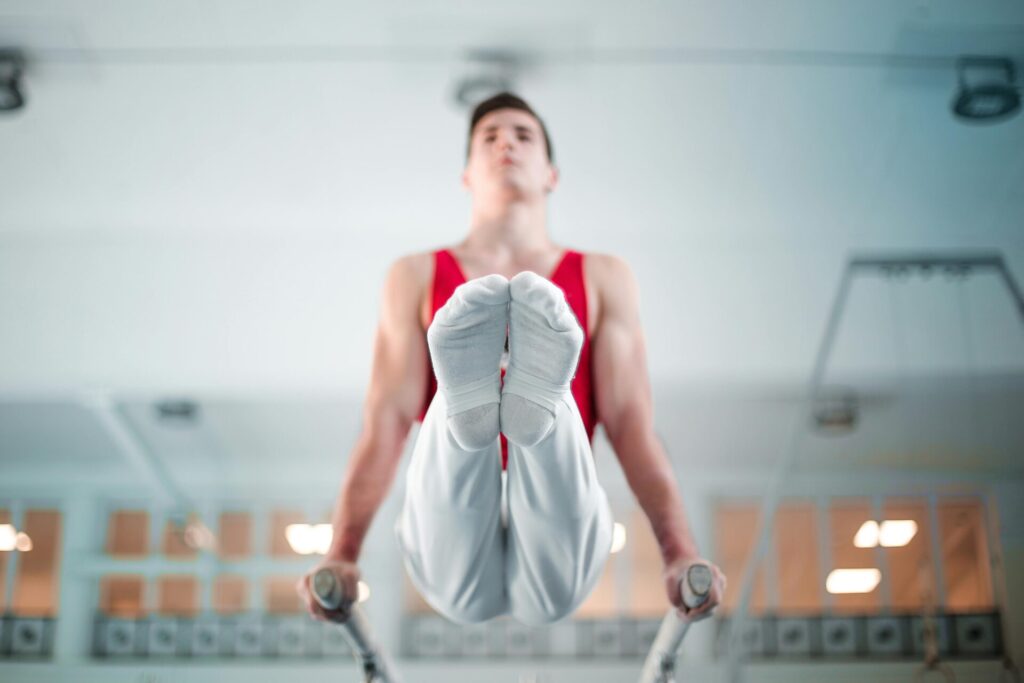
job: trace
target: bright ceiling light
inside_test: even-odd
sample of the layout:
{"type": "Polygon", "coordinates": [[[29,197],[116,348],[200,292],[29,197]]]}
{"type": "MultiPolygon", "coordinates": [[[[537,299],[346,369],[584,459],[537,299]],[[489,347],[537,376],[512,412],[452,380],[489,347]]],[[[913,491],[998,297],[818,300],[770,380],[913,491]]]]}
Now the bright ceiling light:
{"type": "Polygon", "coordinates": [[[9,524],[0,524],[0,551],[10,551],[16,549],[16,539],[17,533],[13,525],[9,524]]]}
{"type": "Polygon", "coordinates": [[[874,590],[880,582],[881,572],[875,568],[866,568],[862,569],[836,569],[829,573],[826,582],[826,588],[830,594],[851,594],[868,593],[874,590]]]}
{"type": "Polygon", "coordinates": [[[884,520],[880,526],[879,539],[879,543],[884,547],[900,547],[908,545],[918,531],[918,524],[913,520],[884,520]]]}
{"type": "Polygon", "coordinates": [[[854,545],[859,548],[872,548],[878,546],[879,536],[879,526],[877,522],[873,520],[868,520],[861,525],[854,538],[854,545]]]}
{"type": "Polygon", "coordinates": [[[625,547],[627,540],[627,533],[623,524],[615,522],[613,529],[613,538],[610,552],[613,554],[621,551],[625,547]]]}
{"type": "Polygon", "coordinates": [[[211,550],[215,548],[216,544],[216,539],[212,531],[201,521],[193,520],[188,523],[184,531],[183,540],[188,547],[198,550],[211,550]]]}
{"type": "Polygon", "coordinates": [[[319,524],[315,525],[305,524],[291,524],[286,527],[285,531],[286,539],[294,552],[305,555],[314,554],[326,554],[332,541],[333,533],[331,524],[319,524]]]}
{"type": "Polygon", "coordinates": [[[15,539],[15,549],[21,552],[28,552],[32,550],[33,544],[31,539],[25,532],[17,532],[15,539]]]}
{"type": "Polygon", "coordinates": [[[357,602],[364,602],[369,599],[370,595],[370,590],[369,585],[362,581],[359,581],[358,584],[357,602]]]}
{"type": "Polygon", "coordinates": [[[862,524],[855,536],[854,545],[859,548],[873,548],[879,545],[886,547],[902,547],[908,545],[917,533],[918,527],[914,520],[885,520],[879,525],[875,520],[868,520],[862,524]]]}

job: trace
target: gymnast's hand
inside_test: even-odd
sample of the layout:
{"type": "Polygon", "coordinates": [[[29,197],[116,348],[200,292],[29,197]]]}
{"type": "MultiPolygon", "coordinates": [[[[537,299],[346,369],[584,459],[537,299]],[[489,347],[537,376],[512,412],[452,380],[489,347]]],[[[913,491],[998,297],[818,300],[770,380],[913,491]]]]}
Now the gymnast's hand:
{"type": "Polygon", "coordinates": [[[355,563],[337,560],[324,559],[316,565],[297,581],[296,589],[307,611],[318,620],[338,623],[347,621],[358,594],[358,585],[361,574],[355,563]],[[327,610],[319,604],[312,594],[311,583],[315,574],[320,570],[325,568],[330,569],[339,581],[342,587],[346,600],[338,610],[327,610]]]}
{"type": "Polygon", "coordinates": [[[724,597],[727,581],[726,577],[717,566],[705,559],[698,557],[686,557],[674,561],[667,564],[663,572],[663,576],[669,601],[677,610],[678,615],[688,621],[696,621],[710,616],[714,608],[719,605],[724,597]],[[706,600],[697,607],[688,607],[684,604],[683,595],[680,589],[680,582],[686,578],[687,571],[693,564],[705,564],[710,568],[712,575],[712,584],[706,600]]]}

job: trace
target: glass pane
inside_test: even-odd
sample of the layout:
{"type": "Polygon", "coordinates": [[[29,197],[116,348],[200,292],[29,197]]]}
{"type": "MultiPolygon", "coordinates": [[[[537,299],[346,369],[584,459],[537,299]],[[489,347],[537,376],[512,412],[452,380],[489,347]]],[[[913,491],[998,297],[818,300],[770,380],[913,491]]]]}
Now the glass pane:
{"type": "Polygon", "coordinates": [[[108,519],[106,551],[113,556],[145,556],[149,549],[149,516],[147,512],[136,510],[119,510],[111,513],[108,519]]]}
{"type": "Polygon", "coordinates": [[[270,555],[277,557],[295,557],[300,555],[293,551],[286,539],[285,530],[288,525],[306,522],[305,515],[300,512],[292,510],[276,510],[271,514],[270,527],[270,555]]]}
{"type": "MultiPolygon", "coordinates": [[[[875,548],[859,548],[854,545],[854,537],[864,522],[872,520],[870,500],[862,499],[837,499],[830,504],[831,565],[830,570],[835,569],[877,568],[875,548]]],[[[880,598],[877,586],[872,591],[865,593],[833,594],[831,598],[833,609],[837,613],[862,614],[877,612],[880,606],[880,598]]]]}
{"type": "Polygon", "coordinates": [[[637,617],[662,617],[668,609],[669,605],[662,575],[663,567],[661,553],[646,516],[642,510],[635,510],[631,516],[628,528],[627,544],[625,550],[630,555],[632,566],[632,579],[630,609],[630,615],[637,617]]]}
{"type": "Polygon", "coordinates": [[[157,579],[158,609],[159,614],[174,616],[194,616],[198,611],[198,581],[194,576],[162,576],[157,579]]]}
{"type": "MultiPolygon", "coordinates": [[[[5,603],[6,598],[7,572],[7,556],[11,553],[5,552],[0,552],[0,615],[6,610],[7,606],[5,603]]],[[[9,511],[5,509],[0,509],[0,524],[11,524],[11,519],[9,511]]]]}
{"type": "Polygon", "coordinates": [[[220,614],[234,614],[246,611],[248,606],[247,583],[245,577],[230,575],[222,575],[215,578],[213,585],[213,609],[220,614]]]}
{"type": "Polygon", "coordinates": [[[276,614],[296,614],[304,611],[296,590],[296,584],[299,577],[272,577],[266,580],[265,587],[265,605],[267,613],[276,614]]]}
{"type": "Polygon", "coordinates": [[[102,613],[112,617],[133,618],[140,618],[144,613],[143,599],[144,591],[144,581],[142,577],[132,575],[120,576],[110,575],[102,578],[100,582],[100,601],[99,608],[102,613]]]}
{"type": "Polygon", "coordinates": [[[774,539],[778,585],[778,612],[786,614],[800,614],[819,613],[822,609],[822,588],[824,580],[820,567],[816,504],[808,502],[782,503],[776,513],[774,539]]]}
{"type": "MultiPolygon", "coordinates": [[[[744,574],[753,553],[760,514],[760,504],[752,502],[719,503],[716,511],[715,524],[716,555],[720,569],[726,574],[734,590],[727,590],[721,608],[723,612],[728,613],[734,609],[739,601],[744,574]]],[[[766,608],[766,596],[764,570],[760,566],[755,576],[754,587],[749,610],[750,614],[762,614],[766,608]]]]}
{"type": "Polygon", "coordinates": [[[951,611],[969,611],[988,610],[993,608],[993,600],[986,529],[982,505],[977,500],[944,500],[939,503],[938,515],[942,542],[942,557],[946,608],[951,611]]]}
{"type": "Polygon", "coordinates": [[[55,510],[28,510],[25,515],[23,526],[32,542],[32,550],[20,553],[13,602],[13,610],[17,615],[32,616],[54,616],[58,608],[58,578],[60,531],[61,521],[60,513],[55,510]]]}
{"type": "Polygon", "coordinates": [[[895,499],[886,502],[883,508],[883,520],[908,520],[916,523],[917,532],[906,545],[885,548],[891,606],[896,611],[911,611],[916,613],[933,604],[935,584],[930,539],[930,527],[927,501],[923,499],[895,499]]]}
{"type": "Polygon", "coordinates": [[[250,556],[252,552],[252,520],[250,514],[245,512],[225,512],[220,515],[218,529],[218,547],[221,557],[230,558],[245,558],[250,556]]]}

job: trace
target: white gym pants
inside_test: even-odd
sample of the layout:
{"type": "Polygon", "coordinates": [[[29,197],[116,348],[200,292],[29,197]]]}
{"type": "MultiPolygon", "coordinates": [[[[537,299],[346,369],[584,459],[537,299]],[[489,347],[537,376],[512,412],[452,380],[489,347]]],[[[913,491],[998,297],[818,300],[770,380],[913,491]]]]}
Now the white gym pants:
{"type": "Polygon", "coordinates": [[[448,432],[444,394],[439,389],[428,409],[414,447],[407,475],[405,503],[395,529],[412,582],[434,609],[458,623],[476,623],[507,614],[527,625],[549,624],[571,614],[587,597],[599,579],[611,547],[613,522],[607,498],[597,479],[589,440],[572,395],[567,392],[559,403],[553,429],[534,447],[524,448],[508,443],[507,486],[508,525],[503,524],[501,512],[501,459],[499,439],[481,451],[463,451],[448,432]]]}

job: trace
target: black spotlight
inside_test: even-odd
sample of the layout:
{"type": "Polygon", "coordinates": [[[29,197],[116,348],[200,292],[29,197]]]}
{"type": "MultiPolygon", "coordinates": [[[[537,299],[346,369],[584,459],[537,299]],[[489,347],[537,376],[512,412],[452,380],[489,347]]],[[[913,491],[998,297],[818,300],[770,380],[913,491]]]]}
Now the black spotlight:
{"type": "Polygon", "coordinates": [[[198,422],[200,411],[200,406],[196,401],[185,398],[179,399],[166,399],[157,401],[154,405],[157,418],[165,424],[171,425],[190,426],[198,422]]]}
{"type": "Polygon", "coordinates": [[[481,70],[475,75],[463,77],[457,82],[453,95],[456,105],[462,108],[468,108],[474,106],[484,99],[500,92],[514,90],[516,77],[525,65],[524,57],[510,50],[498,49],[474,49],[467,54],[467,60],[478,65],[481,70]]]}
{"type": "Polygon", "coordinates": [[[455,89],[454,98],[458,105],[465,108],[472,106],[492,95],[512,89],[511,82],[505,77],[498,75],[480,75],[478,76],[466,77],[460,80],[455,89]]]}
{"type": "Polygon", "coordinates": [[[21,89],[21,77],[24,65],[24,60],[19,52],[8,50],[0,50],[0,112],[15,111],[25,106],[25,99],[21,89]]]}
{"type": "Polygon", "coordinates": [[[1011,117],[1020,110],[1021,102],[1020,89],[1015,86],[1015,70],[1013,62],[1005,58],[981,57],[964,57],[957,62],[959,89],[952,103],[952,110],[955,116],[964,121],[975,123],[995,123],[1011,117]]]}

